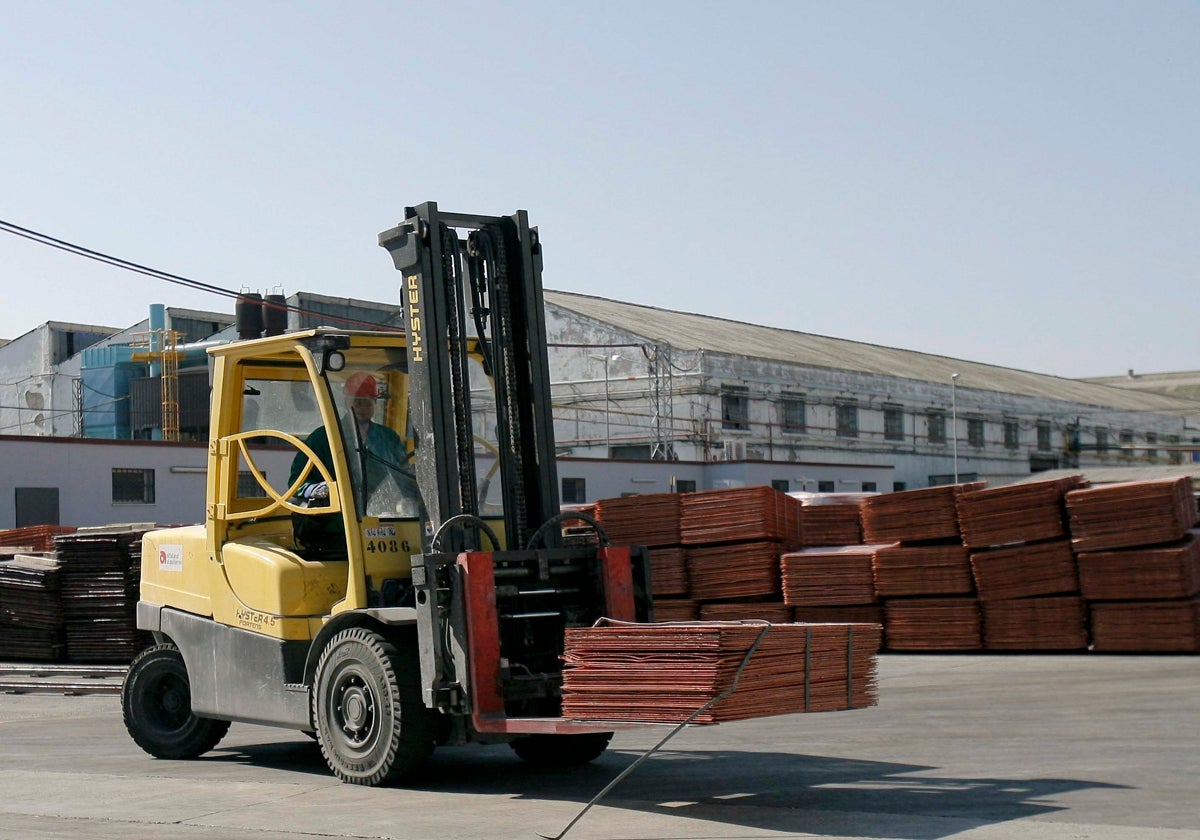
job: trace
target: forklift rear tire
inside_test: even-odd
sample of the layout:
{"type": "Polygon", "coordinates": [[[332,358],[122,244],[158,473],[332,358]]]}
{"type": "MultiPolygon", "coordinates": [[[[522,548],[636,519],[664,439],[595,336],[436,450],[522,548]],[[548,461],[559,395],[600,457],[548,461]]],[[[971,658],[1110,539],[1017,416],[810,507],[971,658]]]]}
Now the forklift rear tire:
{"type": "Polygon", "coordinates": [[[595,760],[607,749],[613,735],[611,732],[556,735],[535,734],[521,737],[510,742],[510,746],[521,759],[532,765],[540,767],[565,767],[582,765],[595,760]]]}
{"type": "Polygon", "coordinates": [[[166,643],[148,648],[136,656],[129,667],[122,688],[122,706],[124,723],[133,740],[149,754],[161,759],[191,759],[199,756],[215,747],[229,730],[230,721],[198,717],[191,712],[190,684],[183,658],[174,644],[166,643]]]}
{"type": "Polygon", "coordinates": [[[418,675],[409,672],[416,660],[415,651],[403,658],[394,645],[370,629],[355,627],[337,633],[326,646],[317,665],[313,699],[313,719],[323,755],[332,771],[344,782],[370,786],[387,784],[412,776],[430,757],[435,743],[435,716],[420,700],[418,675]]]}

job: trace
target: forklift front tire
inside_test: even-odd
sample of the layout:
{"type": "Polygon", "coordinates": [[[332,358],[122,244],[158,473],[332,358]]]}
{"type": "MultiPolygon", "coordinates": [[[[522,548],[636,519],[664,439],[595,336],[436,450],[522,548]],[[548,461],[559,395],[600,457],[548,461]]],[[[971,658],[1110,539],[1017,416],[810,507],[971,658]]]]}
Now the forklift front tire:
{"type": "Polygon", "coordinates": [[[423,705],[411,675],[404,673],[406,661],[392,644],[371,630],[355,626],[336,634],[325,648],[317,666],[313,697],[313,718],[322,752],[331,770],[344,782],[370,786],[387,784],[409,776],[427,761],[434,747],[435,723],[432,712],[423,705]]]}

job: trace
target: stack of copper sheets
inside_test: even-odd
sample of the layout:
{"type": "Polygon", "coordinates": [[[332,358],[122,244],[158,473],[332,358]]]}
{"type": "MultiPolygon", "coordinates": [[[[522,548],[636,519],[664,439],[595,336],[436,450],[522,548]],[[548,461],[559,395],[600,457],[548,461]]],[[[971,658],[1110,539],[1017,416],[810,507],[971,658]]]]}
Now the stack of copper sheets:
{"type": "Polygon", "coordinates": [[[43,552],[49,552],[54,550],[54,536],[73,533],[76,528],[69,526],[45,525],[36,525],[4,530],[0,530],[0,546],[20,546],[30,553],[43,552]]]}
{"type": "Polygon", "coordinates": [[[563,716],[575,719],[681,722],[734,687],[735,677],[745,664],[734,692],[696,717],[695,723],[713,723],[784,714],[864,708],[876,704],[876,653],[880,629],[874,625],[826,625],[709,623],[688,625],[614,625],[567,629],[563,689],[563,716]]]}
{"type": "Polygon", "coordinates": [[[834,503],[818,502],[814,500],[802,504],[799,512],[801,544],[806,547],[850,545],[862,543],[862,533],[860,507],[861,502],[857,500],[834,503]]]}
{"type": "Polygon", "coordinates": [[[578,504],[562,505],[562,513],[569,516],[561,521],[561,531],[566,543],[570,545],[594,545],[598,543],[598,536],[592,524],[582,517],[587,516],[595,519],[595,505],[578,504]],[[571,512],[581,514],[579,517],[570,517],[571,512]]]}
{"type": "Polygon", "coordinates": [[[682,543],[686,545],[699,545],[746,541],[773,541],[792,547],[800,545],[799,501],[765,485],[727,490],[714,490],[680,495],[680,530],[682,543]]]}
{"type": "Polygon", "coordinates": [[[961,493],[957,499],[957,512],[964,544],[973,548],[1066,537],[1064,499],[1065,493],[1087,485],[1080,475],[1065,478],[1025,483],[961,493]]]}
{"type": "Polygon", "coordinates": [[[59,567],[55,560],[42,557],[18,555],[0,562],[0,659],[20,659],[40,661],[54,661],[62,658],[64,651],[64,623],[59,591],[59,567]]]}
{"type": "Polygon", "coordinates": [[[914,595],[971,594],[974,590],[969,556],[966,548],[960,544],[941,545],[893,545],[881,547],[874,553],[873,564],[874,582],[877,596],[883,598],[914,595]]]}
{"type": "Polygon", "coordinates": [[[74,662],[128,662],[146,643],[146,635],[136,629],[136,607],[139,586],[141,539],[150,526],[114,526],[107,528],[87,528],[56,539],[66,631],[67,658],[74,662]]]}
{"type": "Polygon", "coordinates": [[[959,494],[985,488],[984,482],[939,486],[880,495],[867,498],[862,504],[863,537],[867,543],[916,542],[960,537],[956,501],[959,494]]]}
{"type": "Polygon", "coordinates": [[[991,649],[1016,650],[1073,650],[1086,649],[1088,641],[1085,601],[1076,595],[991,601],[982,603],[985,647],[991,649]]]}
{"type": "Polygon", "coordinates": [[[1200,652],[1200,597],[1169,601],[1097,602],[1090,605],[1091,615],[1093,650],[1110,652],[1200,652]]]}
{"type": "Polygon", "coordinates": [[[1042,595],[1074,593],[1079,589],[1076,561],[1068,540],[1061,539],[1046,542],[1026,544],[973,552],[971,560],[978,596],[981,601],[1032,597],[1042,595]]]}
{"type": "Polygon", "coordinates": [[[595,516],[614,545],[623,545],[667,546],[680,544],[680,494],[660,493],[597,500],[595,507],[595,516]]]}
{"type": "Polygon", "coordinates": [[[779,544],[759,541],[689,548],[687,552],[687,571],[690,597],[697,600],[724,600],[777,594],[780,590],[779,544]]]}
{"type": "Polygon", "coordinates": [[[1109,549],[1178,541],[1197,523],[1197,506],[1193,497],[1191,479],[1185,476],[1177,479],[1119,483],[1072,491],[1066,495],[1066,500],[1072,544],[1076,552],[1100,551],[1109,549]]]}
{"type": "Polygon", "coordinates": [[[651,589],[654,596],[669,595],[687,595],[688,588],[686,549],[679,547],[665,547],[649,549],[651,589]]]}
{"type": "Polygon", "coordinates": [[[696,621],[699,617],[699,604],[695,600],[680,598],[666,598],[654,597],[653,602],[653,617],[655,622],[696,621]]]}
{"type": "Polygon", "coordinates": [[[707,603],[700,606],[699,617],[701,621],[757,621],[778,624],[792,623],[792,608],[778,601],[744,601],[738,602],[707,603]]]}
{"type": "Polygon", "coordinates": [[[895,650],[925,651],[946,650],[979,650],[982,646],[981,616],[978,603],[975,598],[961,597],[895,599],[885,601],[886,647],[895,650]]]}
{"type": "Polygon", "coordinates": [[[832,606],[798,606],[793,608],[792,621],[804,623],[851,623],[884,624],[884,612],[882,603],[875,604],[832,606]]]}
{"type": "Polygon", "coordinates": [[[1200,594],[1200,540],[1194,532],[1183,541],[1176,544],[1101,552],[1086,552],[1078,555],[1080,586],[1084,597],[1090,600],[1143,600],[1185,598],[1200,594]]]}
{"type": "Polygon", "coordinates": [[[794,606],[821,606],[870,604],[876,601],[872,562],[881,545],[862,545],[804,549],[783,554],[781,558],[783,598],[786,604],[794,606]]]}

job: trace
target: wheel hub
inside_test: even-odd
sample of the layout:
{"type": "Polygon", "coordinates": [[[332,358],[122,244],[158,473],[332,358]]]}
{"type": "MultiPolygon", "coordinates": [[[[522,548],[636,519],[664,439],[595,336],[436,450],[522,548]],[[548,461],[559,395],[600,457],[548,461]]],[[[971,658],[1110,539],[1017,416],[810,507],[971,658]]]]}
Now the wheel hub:
{"type": "Polygon", "coordinates": [[[352,743],[359,744],[367,739],[373,726],[375,711],[374,699],[368,688],[356,681],[348,681],[341,686],[336,710],[342,731],[352,743]]]}

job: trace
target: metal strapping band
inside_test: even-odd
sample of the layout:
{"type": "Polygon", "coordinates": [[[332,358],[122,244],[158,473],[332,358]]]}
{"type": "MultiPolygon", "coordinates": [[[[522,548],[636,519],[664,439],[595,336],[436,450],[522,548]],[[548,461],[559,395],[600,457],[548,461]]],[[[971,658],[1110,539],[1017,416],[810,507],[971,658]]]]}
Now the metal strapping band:
{"type": "Polygon", "coordinates": [[[811,711],[810,706],[811,684],[812,640],[812,629],[810,624],[806,629],[805,652],[804,685],[804,711],[807,712],[811,711]]]}
{"type": "Polygon", "coordinates": [[[847,657],[847,709],[853,709],[853,674],[854,660],[853,656],[854,650],[854,630],[853,625],[850,625],[848,634],[847,657]]]}

